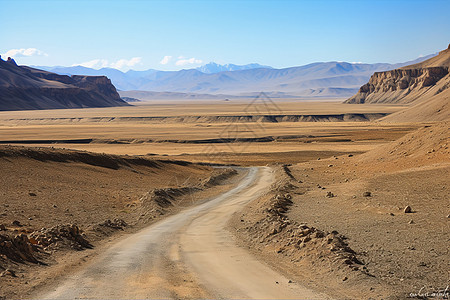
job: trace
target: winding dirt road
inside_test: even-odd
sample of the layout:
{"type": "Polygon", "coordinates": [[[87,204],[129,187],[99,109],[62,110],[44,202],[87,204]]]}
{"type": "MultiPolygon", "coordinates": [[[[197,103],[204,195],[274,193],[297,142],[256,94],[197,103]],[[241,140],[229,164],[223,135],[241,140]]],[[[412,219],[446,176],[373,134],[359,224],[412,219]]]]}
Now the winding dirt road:
{"type": "Polygon", "coordinates": [[[272,184],[273,176],[270,168],[250,168],[244,179],[233,189],[204,203],[167,218],[139,232],[119,241],[81,271],[64,279],[61,283],[50,291],[36,297],[43,299],[106,298],[122,299],[167,298],[224,298],[321,299],[325,297],[294,283],[255,258],[248,252],[235,244],[231,235],[224,227],[234,213],[259,196],[272,184]]]}

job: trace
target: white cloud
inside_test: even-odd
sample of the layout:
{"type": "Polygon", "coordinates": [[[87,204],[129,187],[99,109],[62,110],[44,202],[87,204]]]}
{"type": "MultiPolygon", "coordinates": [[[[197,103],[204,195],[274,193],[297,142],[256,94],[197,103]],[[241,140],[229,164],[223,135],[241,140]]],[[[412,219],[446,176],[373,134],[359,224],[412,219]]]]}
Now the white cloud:
{"type": "Polygon", "coordinates": [[[71,65],[74,66],[82,66],[95,69],[99,69],[107,67],[124,70],[134,66],[141,63],[142,59],[142,57],[134,57],[130,59],[120,59],[116,61],[110,62],[108,60],[104,59],[96,59],[89,61],[71,65]]]}
{"type": "Polygon", "coordinates": [[[181,55],[175,64],[178,66],[182,66],[190,64],[201,64],[202,62],[202,60],[194,58],[185,59],[181,55]]]}
{"type": "Polygon", "coordinates": [[[165,56],[164,56],[162,60],[161,59],[160,64],[165,65],[169,63],[172,58],[172,56],[167,56],[169,55],[165,56]]]}
{"type": "Polygon", "coordinates": [[[22,57],[41,56],[47,56],[49,55],[44,52],[35,48],[22,48],[20,49],[12,49],[3,54],[6,57],[11,57],[15,58],[22,57]]]}
{"type": "Polygon", "coordinates": [[[108,67],[108,61],[104,59],[95,59],[93,60],[77,64],[73,64],[72,66],[81,66],[89,68],[99,69],[101,68],[108,67]]]}
{"type": "Polygon", "coordinates": [[[115,62],[110,63],[111,68],[122,69],[125,67],[132,67],[140,63],[142,59],[142,57],[134,57],[128,60],[126,59],[121,59],[115,62]]]}

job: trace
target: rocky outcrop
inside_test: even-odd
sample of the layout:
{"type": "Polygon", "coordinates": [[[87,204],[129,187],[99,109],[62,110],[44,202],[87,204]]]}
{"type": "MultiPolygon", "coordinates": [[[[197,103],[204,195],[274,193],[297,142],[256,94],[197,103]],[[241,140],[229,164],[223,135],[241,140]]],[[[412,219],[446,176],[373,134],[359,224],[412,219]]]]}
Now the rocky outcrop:
{"type": "Polygon", "coordinates": [[[9,58],[4,62],[0,57],[0,110],[15,110],[48,109],[73,108],[124,106],[128,104],[120,98],[115,88],[107,77],[103,76],[82,76],[76,75],[72,76],[60,75],[53,73],[31,68],[24,66],[18,66],[13,59],[9,58]]]}
{"type": "Polygon", "coordinates": [[[434,89],[437,83],[444,79],[448,81],[449,67],[429,67],[431,68],[411,69],[399,69],[383,72],[377,72],[373,74],[368,83],[362,86],[356,95],[345,101],[345,103],[411,103],[427,93],[435,95],[443,91],[440,89],[434,89]]]}
{"type": "Polygon", "coordinates": [[[368,83],[362,86],[357,94],[345,101],[345,103],[377,103],[400,104],[407,104],[415,102],[423,102],[440,94],[450,88],[450,76],[449,72],[450,66],[450,48],[440,52],[439,55],[433,57],[420,63],[384,72],[377,72],[372,75],[368,83]]]}

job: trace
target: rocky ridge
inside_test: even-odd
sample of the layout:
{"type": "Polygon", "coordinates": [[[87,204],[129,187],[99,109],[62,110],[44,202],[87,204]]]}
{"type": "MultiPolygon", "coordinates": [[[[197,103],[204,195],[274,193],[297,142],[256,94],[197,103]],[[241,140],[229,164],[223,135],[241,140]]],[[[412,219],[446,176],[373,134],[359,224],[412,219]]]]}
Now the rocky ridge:
{"type": "Polygon", "coordinates": [[[57,74],[24,66],[18,66],[15,61],[10,57],[6,62],[0,58],[0,110],[15,110],[48,109],[75,108],[96,107],[124,106],[129,105],[121,99],[115,88],[107,77],[103,76],[83,76],[77,75],[69,76],[57,74]]]}
{"type": "Polygon", "coordinates": [[[362,86],[357,94],[345,101],[345,103],[378,103],[405,104],[424,101],[429,98],[437,95],[450,88],[450,77],[449,73],[450,63],[450,44],[449,48],[440,52],[438,56],[432,58],[418,64],[408,66],[401,68],[383,72],[375,72],[371,77],[368,83],[362,86]]]}

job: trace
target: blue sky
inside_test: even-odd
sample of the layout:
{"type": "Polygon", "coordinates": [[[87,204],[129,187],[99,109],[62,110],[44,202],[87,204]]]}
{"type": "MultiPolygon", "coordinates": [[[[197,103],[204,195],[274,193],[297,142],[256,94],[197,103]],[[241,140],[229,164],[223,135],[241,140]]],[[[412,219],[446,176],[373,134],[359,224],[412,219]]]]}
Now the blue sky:
{"type": "Polygon", "coordinates": [[[57,65],[69,66],[79,64],[96,68],[107,66],[126,70],[130,68],[140,70],[152,68],[164,70],[175,70],[195,67],[210,62],[244,64],[255,62],[279,68],[302,65],[318,61],[379,62],[402,62],[445,49],[450,42],[450,1],[444,0],[337,1],[314,0],[306,1],[254,1],[250,0],[234,1],[194,1],[96,0],[82,1],[0,0],[0,52],[4,58],[5,54],[13,54],[19,64],[52,66],[57,65]]]}

